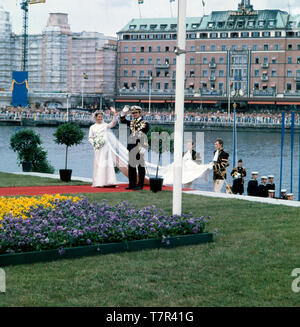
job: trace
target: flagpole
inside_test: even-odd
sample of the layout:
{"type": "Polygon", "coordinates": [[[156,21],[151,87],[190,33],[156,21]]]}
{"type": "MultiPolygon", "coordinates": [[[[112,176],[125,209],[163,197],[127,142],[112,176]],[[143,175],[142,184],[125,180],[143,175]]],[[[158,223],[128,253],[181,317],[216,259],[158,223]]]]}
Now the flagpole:
{"type": "Polygon", "coordinates": [[[172,1],[170,0],[169,4],[170,4],[171,19],[172,17],[173,19],[173,14],[172,5],[172,1]]]}
{"type": "Polygon", "coordinates": [[[139,11],[140,19],[142,18],[141,11],[140,4],[138,4],[139,11]]]}
{"type": "Polygon", "coordinates": [[[186,0],[178,0],[178,31],[176,54],[177,58],[176,63],[176,85],[175,108],[175,118],[174,141],[174,170],[173,177],[174,175],[173,192],[173,215],[181,215],[182,211],[182,163],[183,141],[184,119],[184,94],[185,72],[186,34],[186,0]]]}

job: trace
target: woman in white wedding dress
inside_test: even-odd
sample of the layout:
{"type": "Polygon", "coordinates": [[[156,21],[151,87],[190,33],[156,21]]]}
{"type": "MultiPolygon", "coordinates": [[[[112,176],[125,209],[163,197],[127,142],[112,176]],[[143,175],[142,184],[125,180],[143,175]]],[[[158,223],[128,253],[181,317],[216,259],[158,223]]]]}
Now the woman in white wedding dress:
{"type": "Polygon", "coordinates": [[[113,159],[110,147],[108,143],[108,133],[109,129],[113,128],[117,123],[117,116],[115,108],[109,107],[114,116],[113,120],[109,123],[105,123],[103,120],[103,111],[96,111],[94,116],[96,123],[91,126],[89,130],[89,142],[93,145],[94,149],[93,181],[92,187],[115,187],[117,183],[114,167],[113,159]]]}

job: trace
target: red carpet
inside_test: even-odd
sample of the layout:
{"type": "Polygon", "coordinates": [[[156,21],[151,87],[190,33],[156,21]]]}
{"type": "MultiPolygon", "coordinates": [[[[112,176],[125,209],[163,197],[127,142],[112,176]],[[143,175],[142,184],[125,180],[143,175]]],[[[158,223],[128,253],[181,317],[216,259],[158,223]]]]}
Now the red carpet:
{"type": "MultiPolygon", "coordinates": [[[[47,186],[25,187],[18,187],[0,188],[0,196],[6,196],[29,195],[33,195],[54,194],[62,194],[85,193],[110,193],[117,192],[115,193],[122,192],[139,192],[125,189],[129,184],[121,184],[114,188],[95,188],[88,185],[73,185],[51,186],[47,186]]],[[[172,190],[172,187],[163,187],[163,190],[172,190]]],[[[149,186],[145,186],[143,190],[150,190],[149,186]]]]}

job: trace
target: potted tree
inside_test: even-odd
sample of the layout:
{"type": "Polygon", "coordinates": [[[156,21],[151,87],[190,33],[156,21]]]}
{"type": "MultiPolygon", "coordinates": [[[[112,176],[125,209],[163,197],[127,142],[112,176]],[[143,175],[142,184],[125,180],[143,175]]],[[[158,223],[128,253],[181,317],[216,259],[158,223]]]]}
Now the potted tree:
{"type": "Polygon", "coordinates": [[[42,143],[39,135],[35,133],[32,129],[22,129],[13,135],[10,140],[10,146],[13,150],[13,151],[18,153],[18,158],[19,164],[22,164],[23,172],[30,172],[32,169],[32,165],[38,146],[42,143]]]}
{"type": "Polygon", "coordinates": [[[164,152],[168,152],[171,150],[173,153],[174,143],[172,138],[170,143],[170,136],[172,132],[171,130],[162,128],[160,127],[155,127],[151,129],[150,134],[148,137],[148,142],[151,147],[151,151],[158,153],[158,160],[155,177],[151,177],[149,178],[150,184],[150,190],[156,193],[157,192],[162,190],[163,182],[163,178],[159,177],[159,166],[161,158],[162,153],[164,152]],[[158,142],[153,142],[156,137],[158,142]],[[151,137],[153,137],[152,141],[151,137]]]}
{"type": "Polygon", "coordinates": [[[71,178],[72,170],[67,168],[68,160],[68,148],[72,146],[77,145],[81,143],[84,137],[84,133],[81,129],[78,124],[74,123],[70,122],[72,123],[67,123],[59,126],[54,134],[54,141],[58,144],[62,144],[66,146],[65,159],[65,169],[61,169],[59,170],[60,176],[61,181],[68,182],[72,179],[71,178]]]}

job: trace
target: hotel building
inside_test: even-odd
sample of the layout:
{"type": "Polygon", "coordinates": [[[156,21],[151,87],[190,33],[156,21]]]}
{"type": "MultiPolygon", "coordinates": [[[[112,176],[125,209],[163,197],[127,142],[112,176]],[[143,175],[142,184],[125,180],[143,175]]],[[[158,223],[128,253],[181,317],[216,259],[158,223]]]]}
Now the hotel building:
{"type": "MultiPolygon", "coordinates": [[[[203,103],[207,106],[226,107],[229,95],[242,109],[251,106],[267,105],[280,106],[300,105],[300,15],[294,16],[284,11],[278,10],[255,10],[249,0],[241,0],[237,10],[227,11],[215,11],[201,17],[186,18],[186,63],[185,96],[186,107],[197,108],[203,103]]],[[[154,18],[152,19],[132,19],[118,34],[117,75],[117,94],[116,101],[121,105],[132,102],[138,102],[147,108],[150,98],[151,104],[155,103],[156,107],[165,108],[174,101],[175,95],[176,61],[175,51],[177,40],[177,18],[154,18]]]]}

